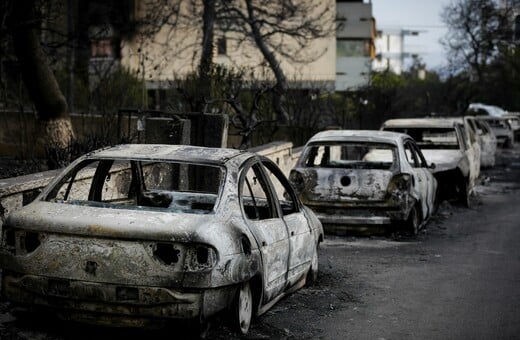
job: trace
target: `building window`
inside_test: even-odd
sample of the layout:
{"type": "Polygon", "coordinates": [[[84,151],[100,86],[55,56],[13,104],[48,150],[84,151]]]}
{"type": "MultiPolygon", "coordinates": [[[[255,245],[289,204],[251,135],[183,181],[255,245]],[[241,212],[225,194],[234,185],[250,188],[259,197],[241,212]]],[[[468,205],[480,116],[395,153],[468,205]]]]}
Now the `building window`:
{"type": "Polygon", "coordinates": [[[370,42],[366,40],[337,40],[337,57],[370,57],[370,42]]]}
{"type": "Polygon", "coordinates": [[[226,55],[227,53],[227,44],[226,37],[224,36],[217,38],[217,54],[220,55],[226,55]]]}
{"type": "Polygon", "coordinates": [[[112,44],[111,39],[104,39],[102,40],[92,40],[91,43],[91,57],[94,58],[109,58],[114,56],[112,44]]]}

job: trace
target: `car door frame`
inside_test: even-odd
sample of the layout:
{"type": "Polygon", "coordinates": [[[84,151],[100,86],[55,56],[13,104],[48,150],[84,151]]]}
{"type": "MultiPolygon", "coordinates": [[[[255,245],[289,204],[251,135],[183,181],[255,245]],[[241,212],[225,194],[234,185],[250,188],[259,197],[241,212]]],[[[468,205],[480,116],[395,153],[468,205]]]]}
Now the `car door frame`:
{"type": "Polygon", "coordinates": [[[469,139],[468,133],[463,123],[456,123],[456,129],[460,137],[462,146],[462,150],[464,154],[467,159],[468,165],[468,180],[469,190],[472,191],[475,185],[477,178],[478,173],[480,169],[480,164],[478,164],[478,170],[477,172],[477,165],[476,163],[477,159],[476,155],[476,151],[471,143],[469,139]]]}
{"type": "Polygon", "coordinates": [[[239,203],[243,219],[255,238],[259,250],[262,261],[263,297],[262,303],[265,304],[283,292],[287,285],[290,256],[290,248],[289,231],[286,224],[280,216],[279,205],[274,199],[272,191],[272,185],[266,177],[261,160],[257,156],[246,162],[242,167],[238,180],[239,188],[239,203]],[[262,188],[271,207],[272,211],[272,217],[265,219],[252,219],[248,217],[244,207],[244,196],[243,189],[245,184],[246,176],[249,170],[253,171],[258,180],[265,184],[262,188]]]}
{"type": "Polygon", "coordinates": [[[408,145],[413,153],[412,157],[414,161],[413,165],[408,162],[417,180],[415,182],[417,195],[419,200],[422,219],[427,219],[431,214],[433,210],[434,198],[432,191],[432,176],[428,169],[428,165],[418,146],[412,138],[408,138],[403,141],[403,145],[405,153],[408,145]]]}
{"type": "Polygon", "coordinates": [[[311,264],[313,252],[317,251],[316,246],[316,242],[313,231],[305,215],[295,192],[286,177],[274,162],[262,156],[262,166],[271,185],[272,193],[279,209],[279,213],[287,228],[289,234],[290,246],[289,256],[290,255],[288,275],[288,282],[289,286],[296,284],[307,272],[311,264]],[[268,172],[273,174],[284,188],[286,194],[290,197],[293,207],[290,214],[285,214],[276,192],[275,186],[272,182],[268,172]]]}

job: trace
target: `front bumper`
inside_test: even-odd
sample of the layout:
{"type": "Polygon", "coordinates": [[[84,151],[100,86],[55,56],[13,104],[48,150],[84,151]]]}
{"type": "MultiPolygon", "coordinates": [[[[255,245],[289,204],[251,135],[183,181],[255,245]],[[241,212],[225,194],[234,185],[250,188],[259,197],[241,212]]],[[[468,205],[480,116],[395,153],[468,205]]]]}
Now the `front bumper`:
{"type": "Polygon", "coordinates": [[[234,297],[236,286],[229,286],[202,290],[172,289],[165,287],[131,286],[48,278],[43,276],[27,275],[20,276],[9,272],[4,272],[2,282],[2,296],[13,303],[38,307],[47,307],[55,310],[67,319],[88,323],[113,326],[141,327],[168,320],[180,320],[195,319],[202,320],[214,314],[228,306],[234,297]]]}

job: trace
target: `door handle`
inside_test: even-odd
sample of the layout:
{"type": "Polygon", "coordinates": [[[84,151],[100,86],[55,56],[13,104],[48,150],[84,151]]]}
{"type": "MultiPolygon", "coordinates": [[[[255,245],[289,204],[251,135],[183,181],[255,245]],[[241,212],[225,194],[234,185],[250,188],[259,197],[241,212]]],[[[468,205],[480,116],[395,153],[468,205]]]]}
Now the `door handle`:
{"type": "Polygon", "coordinates": [[[294,231],[291,231],[290,234],[292,236],[294,236],[294,231]]]}

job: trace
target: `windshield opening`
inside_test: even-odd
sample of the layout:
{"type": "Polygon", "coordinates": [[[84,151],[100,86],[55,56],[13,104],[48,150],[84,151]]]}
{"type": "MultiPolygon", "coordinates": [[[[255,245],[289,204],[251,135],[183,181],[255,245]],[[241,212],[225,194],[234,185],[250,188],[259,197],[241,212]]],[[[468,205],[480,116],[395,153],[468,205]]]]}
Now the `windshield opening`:
{"type": "Polygon", "coordinates": [[[390,144],[367,142],[343,142],[339,143],[335,143],[315,144],[308,147],[305,152],[303,159],[303,166],[308,167],[340,168],[373,169],[390,169],[397,161],[396,150],[396,146],[390,144]]]}
{"type": "Polygon", "coordinates": [[[223,168],[216,166],[175,162],[102,159],[96,160],[87,160],[79,164],[68,172],[50,191],[45,200],[54,202],[112,208],[155,210],[201,214],[205,214],[213,212],[225,173],[223,168]]]}
{"type": "Polygon", "coordinates": [[[403,133],[407,134],[413,138],[421,149],[460,149],[459,142],[455,128],[437,128],[433,127],[429,128],[409,127],[406,128],[392,127],[390,128],[386,128],[383,130],[403,133]]]}

